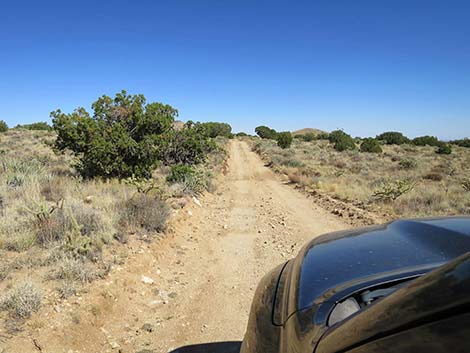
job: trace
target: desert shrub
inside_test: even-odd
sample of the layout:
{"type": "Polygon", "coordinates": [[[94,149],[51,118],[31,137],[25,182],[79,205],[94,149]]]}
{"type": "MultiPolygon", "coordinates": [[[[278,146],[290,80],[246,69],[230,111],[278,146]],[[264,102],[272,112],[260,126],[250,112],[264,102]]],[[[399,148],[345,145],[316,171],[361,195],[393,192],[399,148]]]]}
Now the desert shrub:
{"type": "Polygon", "coordinates": [[[292,137],[291,133],[287,131],[288,132],[282,132],[278,133],[276,138],[278,146],[284,149],[288,148],[291,146],[293,138],[292,137]]]}
{"type": "Polygon", "coordinates": [[[245,137],[249,136],[247,133],[243,132],[239,132],[235,134],[235,136],[240,137],[245,137]]]}
{"type": "Polygon", "coordinates": [[[83,259],[79,259],[71,257],[62,257],[55,265],[50,276],[51,279],[61,280],[68,281],[75,281],[84,283],[87,282],[91,282],[97,278],[97,273],[94,267],[83,259]]]}
{"type": "Polygon", "coordinates": [[[92,117],[84,108],[79,108],[69,115],[58,110],[51,113],[54,129],[57,133],[56,148],[60,150],[70,149],[78,159],[77,168],[84,177],[128,177],[133,175],[148,177],[158,161],[158,145],[162,140],[160,135],[172,129],[172,124],[178,113],[176,109],[161,103],[146,103],[144,95],[128,95],[124,90],[113,99],[107,96],[100,97],[92,106],[94,112],[92,117]]]}
{"type": "Polygon", "coordinates": [[[198,195],[206,190],[211,191],[213,185],[211,185],[210,180],[211,173],[202,168],[196,168],[195,173],[187,176],[184,179],[181,183],[182,187],[182,191],[187,194],[194,195],[198,195]]]}
{"type": "Polygon", "coordinates": [[[382,149],[378,140],[371,138],[365,138],[362,142],[360,146],[360,148],[361,152],[378,153],[382,153],[382,149]]]}
{"type": "Polygon", "coordinates": [[[372,198],[378,201],[382,201],[386,202],[395,200],[401,196],[413,190],[415,186],[415,184],[412,180],[408,179],[397,180],[392,182],[384,183],[377,189],[373,192],[372,198]]]}
{"type": "Polygon", "coordinates": [[[437,137],[425,135],[426,136],[422,136],[414,138],[411,142],[413,144],[419,146],[423,146],[427,145],[432,146],[439,146],[440,142],[437,137]]]}
{"type": "Polygon", "coordinates": [[[35,122],[35,123],[19,125],[21,124],[19,124],[15,126],[15,129],[37,130],[50,131],[53,129],[47,122],[35,122]]]}
{"type": "Polygon", "coordinates": [[[0,133],[8,131],[9,128],[6,122],[2,120],[0,120],[0,133]]]}
{"type": "Polygon", "coordinates": [[[77,205],[70,207],[63,207],[63,203],[57,203],[51,206],[45,203],[38,203],[29,212],[34,215],[32,226],[35,231],[37,243],[44,246],[49,246],[54,243],[58,243],[63,247],[64,251],[77,255],[93,258],[99,254],[101,241],[100,233],[105,228],[101,218],[97,212],[85,206],[77,205]]]}
{"type": "Polygon", "coordinates": [[[230,125],[226,123],[214,122],[208,122],[204,123],[200,123],[200,127],[203,131],[203,134],[208,137],[214,138],[218,136],[223,136],[229,138],[233,137],[232,136],[232,129],[230,125]]]}
{"type": "Polygon", "coordinates": [[[190,121],[186,123],[182,129],[177,131],[173,130],[168,131],[161,135],[160,141],[158,145],[157,154],[158,158],[166,165],[183,164],[189,165],[201,163],[206,159],[207,154],[217,149],[217,146],[213,140],[201,133],[201,130],[199,126],[190,121]]]}
{"type": "Polygon", "coordinates": [[[465,138],[463,139],[450,141],[450,145],[451,144],[457,145],[461,147],[465,147],[470,148],[470,140],[469,138],[465,138]]]}
{"type": "Polygon", "coordinates": [[[334,130],[336,131],[332,131],[329,135],[329,141],[334,144],[334,149],[341,152],[347,150],[355,150],[356,148],[354,141],[350,135],[341,130],[334,130]]]}
{"type": "Polygon", "coordinates": [[[299,134],[294,136],[294,138],[300,139],[306,142],[310,142],[315,140],[317,139],[317,135],[315,133],[309,132],[311,133],[299,134]]]}
{"type": "Polygon", "coordinates": [[[398,164],[401,169],[413,169],[417,167],[417,163],[415,160],[409,159],[402,159],[404,160],[400,160],[398,164]]]}
{"type": "Polygon", "coordinates": [[[443,179],[443,175],[439,173],[433,172],[429,172],[422,177],[425,179],[435,181],[442,181],[443,179]]]}
{"type": "Polygon", "coordinates": [[[264,139],[276,139],[277,135],[277,132],[273,129],[270,128],[266,126],[259,126],[255,128],[255,133],[260,137],[264,139]]]}
{"type": "Polygon", "coordinates": [[[158,197],[153,196],[149,194],[137,193],[136,195],[122,202],[117,206],[120,214],[119,221],[120,226],[127,228],[132,227],[142,228],[143,229],[150,232],[163,232],[166,228],[166,223],[170,213],[169,207],[163,200],[158,197]]]}
{"type": "Polygon", "coordinates": [[[9,312],[11,316],[21,319],[25,319],[31,316],[31,314],[37,311],[40,307],[42,299],[42,291],[35,286],[32,282],[27,281],[17,284],[7,292],[0,299],[0,308],[9,312]]]}
{"type": "Polygon", "coordinates": [[[399,145],[411,142],[409,140],[409,139],[400,132],[391,131],[389,132],[385,132],[381,134],[376,136],[376,139],[382,141],[386,144],[391,145],[399,145]]]}
{"type": "Polygon", "coordinates": [[[320,133],[316,135],[316,139],[319,140],[329,140],[330,136],[330,134],[328,133],[320,133]]]}
{"type": "Polygon", "coordinates": [[[438,154],[450,154],[452,153],[452,149],[450,145],[449,144],[441,143],[438,148],[437,148],[435,152],[438,154]]]}
{"type": "Polygon", "coordinates": [[[195,174],[195,172],[194,168],[188,165],[177,164],[177,165],[172,165],[170,174],[167,178],[167,181],[171,183],[175,183],[184,181],[186,178],[191,176],[195,174]]]}

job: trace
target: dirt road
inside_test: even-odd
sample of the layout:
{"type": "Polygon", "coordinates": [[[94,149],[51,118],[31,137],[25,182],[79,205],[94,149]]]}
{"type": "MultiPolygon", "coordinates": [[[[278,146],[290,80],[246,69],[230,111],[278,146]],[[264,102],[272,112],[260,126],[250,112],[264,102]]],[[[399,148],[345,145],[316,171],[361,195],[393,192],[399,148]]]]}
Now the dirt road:
{"type": "Polygon", "coordinates": [[[238,340],[242,339],[254,290],[260,278],[274,266],[294,256],[306,241],[320,234],[349,227],[340,219],[318,207],[310,200],[279,180],[243,142],[231,141],[227,173],[216,193],[202,197],[200,207],[195,203],[179,211],[174,222],[174,232],[160,241],[134,247],[128,259],[121,265],[117,265],[106,279],[93,283],[83,295],[44,309],[32,318],[25,331],[6,343],[5,352],[137,352],[141,351],[168,352],[190,344],[238,340]]]}

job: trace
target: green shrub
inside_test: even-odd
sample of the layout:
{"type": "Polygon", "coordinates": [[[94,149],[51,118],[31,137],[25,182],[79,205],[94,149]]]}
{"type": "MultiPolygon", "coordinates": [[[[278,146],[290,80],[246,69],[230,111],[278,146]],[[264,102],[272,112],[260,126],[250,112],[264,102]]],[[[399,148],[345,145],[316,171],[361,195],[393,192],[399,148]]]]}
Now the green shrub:
{"type": "Polygon", "coordinates": [[[465,138],[463,139],[450,141],[450,145],[451,144],[457,145],[461,147],[465,147],[470,148],[470,140],[469,138],[465,138]]]}
{"type": "Polygon", "coordinates": [[[69,115],[58,110],[51,113],[54,129],[58,134],[55,146],[58,150],[70,149],[78,159],[77,169],[85,177],[114,177],[125,178],[133,175],[138,176],[149,177],[158,160],[158,146],[162,141],[161,135],[171,130],[174,119],[178,114],[177,110],[168,105],[157,103],[146,103],[144,95],[128,95],[124,90],[113,99],[107,96],[100,97],[92,106],[94,112],[92,117],[84,108],[79,108],[69,115]]]}
{"type": "Polygon", "coordinates": [[[19,124],[15,126],[15,129],[37,130],[50,131],[53,129],[47,122],[35,122],[35,123],[19,125],[21,124],[19,124]]]}
{"type": "Polygon", "coordinates": [[[441,143],[438,148],[437,148],[435,152],[438,154],[450,154],[452,153],[452,149],[450,145],[449,144],[441,143]]]}
{"type": "Polygon", "coordinates": [[[382,141],[386,144],[391,145],[396,144],[394,145],[399,145],[411,142],[409,140],[409,139],[400,132],[397,132],[392,131],[388,132],[385,132],[377,136],[376,139],[382,141]]]}
{"type": "Polygon", "coordinates": [[[277,134],[277,138],[276,138],[278,146],[284,149],[288,148],[291,146],[293,138],[290,132],[281,132],[277,134]]]}
{"type": "Polygon", "coordinates": [[[270,128],[266,126],[259,126],[255,128],[255,133],[260,137],[264,139],[276,139],[277,135],[277,132],[273,129],[270,128]]]}
{"type": "Polygon", "coordinates": [[[137,193],[131,198],[126,200],[118,205],[118,208],[120,212],[119,225],[125,228],[134,227],[141,228],[149,232],[162,232],[166,230],[166,223],[170,213],[169,207],[163,200],[158,197],[155,197],[149,194],[137,193]]]}
{"type": "Polygon", "coordinates": [[[175,183],[184,181],[186,178],[195,174],[195,170],[191,166],[178,164],[179,165],[174,165],[171,167],[171,171],[169,176],[167,177],[167,181],[171,183],[175,183]]]}
{"type": "Polygon", "coordinates": [[[336,131],[332,131],[329,135],[329,141],[334,144],[334,149],[341,152],[347,150],[355,150],[356,148],[354,141],[350,135],[341,130],[334,130],[336,131]]]}
{"type": "Polygon", "coordinates": [[[360,148],[361,152],[378,153],[382,153],[382,149],[379,142],[375,139],[373,138],[364,138],[360,146],[360,148]]]}
{"type": "Polygon", "coordinates": [[[294,138],[300,139],[306,142],[310,142],[316,140],[317,136],[316,134],[312,133],[306,133],[304,134],[299,134],[294,136],[294,138]]]}
{"type": "Polygon", "coordinates": [[[316,135],[316,139],[319,140],[329,140],[330,136],[330,134],[328,133],[320,133],[316,135]]]}
{"type": "Polygon", "coordinates": [[[232,129],[230,125],[226,123],[212,122],[208,122],[204,123],[200,123],[201,130],[202,128],[203,130],[203,134],[208,137],[213,138],[214,138],[218,136],[223,136],[229,138],[233,137],[232,136],[232,129]]]}
{"type": "Polygon", "coordinates": [[[3,132],[9,131],[8,130],[9,128],[6,122],[2,120],[0,120],[0,133],[3,132]]]}
{"type": "Polygon", "coordinates": [[[414,138],[411,142],[413,144],[419,146],[423,146],[427,145],[432,146],[438,146],[440,145],[440,141],[436,138],[438,137],[431,136],[425,135],[427,136],[422,136],[414,138]]]}
{"type": "Polygon", "coordinates": [[[206,158],[207,154],[217,149],[217,146],[213,140],[201,133],[201,131],[198,125],[188,121],[182,129],[177,131],[173,130],[168,131],[160,136],[157,149],[157,157],[166,165],[182,164],[191,165],[203,162],[206,158]]]}

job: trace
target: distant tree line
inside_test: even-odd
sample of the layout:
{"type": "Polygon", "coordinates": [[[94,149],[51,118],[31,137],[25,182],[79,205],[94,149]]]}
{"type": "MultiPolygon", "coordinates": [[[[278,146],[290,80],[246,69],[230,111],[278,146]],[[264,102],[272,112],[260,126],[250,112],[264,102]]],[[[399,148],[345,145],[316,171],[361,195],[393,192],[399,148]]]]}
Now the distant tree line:
{"type": "MultiPolygon", "coordinates": [[[[382,145],[395,145],[410,144],[418,146],[431,146],[436,147],[436,153],[441,154],[449,154],[453,151],[451,145],[457,145],[463,147],[470,147],[470,139],[467,138],[459,140],[454,140],[447,143],[434,136],[425,135],[410,139],[400,132],[394,131],[390,131],[380,134],[375,137],[359,138],[354,138],[342,130],[337,129],[329,133],[314,133],[310,132],[303,134],[298,134],[292,137],[308,142],[318,140],[328,140],[337,151],[357,150],[359,145],[360,152],[377,153],[382,153],[382,145]]],[[[279,133],[273,129],[266,126],[259,126],[254,130],[258,136],[265,139],[277,140],[279,145],[279,133]]],[[[285,148],[291,147],[292,138],[288,144],[284,144],[285,148]]]]}

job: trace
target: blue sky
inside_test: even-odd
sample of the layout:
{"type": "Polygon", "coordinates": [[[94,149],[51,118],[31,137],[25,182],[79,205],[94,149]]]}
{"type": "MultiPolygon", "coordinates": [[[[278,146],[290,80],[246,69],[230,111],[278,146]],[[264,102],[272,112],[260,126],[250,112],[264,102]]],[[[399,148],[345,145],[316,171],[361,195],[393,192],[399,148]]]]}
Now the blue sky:
{"type": "Polygon", "coordinates": [[[58,108],[68,112],[79,106],[90,108],[91,103],[102,94],[113,95],[122,89],[132,93],[143,93],[149,101],[162,101],[179,109],[181,119],[227,121],[238,131],[252,132],[255,126],[265,124],[280,130],[292,130],[304,127],[315,127],[327,130],[342,128],[356,136],[374,135],[387,130],[400,130],[410,136],[432,134],[444,139],[470,136],[470,1],[402,0],[285,1],[205,0],[131,1],[15,1],[3,1],[0,8],[0,117],[10,125],[49,119],[49,112],[58,108]]]}

